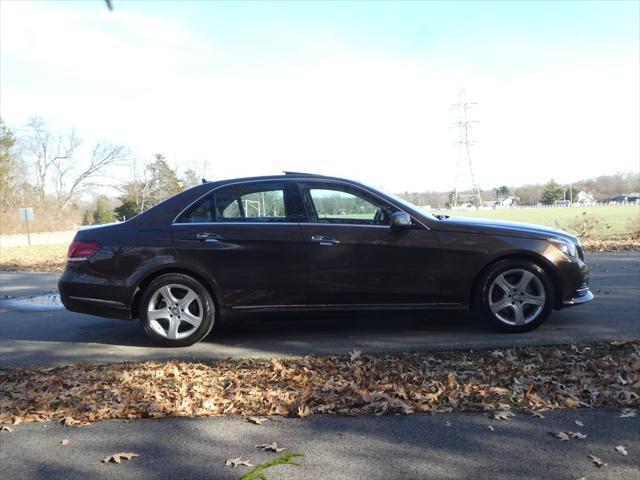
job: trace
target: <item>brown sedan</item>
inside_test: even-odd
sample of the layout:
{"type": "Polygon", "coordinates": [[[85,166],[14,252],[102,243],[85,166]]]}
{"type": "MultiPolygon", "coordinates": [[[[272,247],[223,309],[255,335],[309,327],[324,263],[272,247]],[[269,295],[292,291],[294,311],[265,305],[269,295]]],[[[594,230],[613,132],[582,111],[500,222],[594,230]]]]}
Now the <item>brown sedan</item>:
{"type": "Polygon", "coordinates": [[[587,302],[594,297],[588,287],[589,271],[576,238],[564,232],[534,225],[433,216],[399,198],[353,181],[310,174],[290,173],[281,176],[259,177],[210,182],[191,188],[125,222],[80,230],[69,249],[67,266],[59,282],[62,301],[68,310],[117,318],[139,319],[148,335],[168,346],[186,346],[203,339],[229,311],[269,310],[388,309],[454,309],[479,308],[490,323],[505,332],[525,332],[542,324],[553,310],[587,302]]]}

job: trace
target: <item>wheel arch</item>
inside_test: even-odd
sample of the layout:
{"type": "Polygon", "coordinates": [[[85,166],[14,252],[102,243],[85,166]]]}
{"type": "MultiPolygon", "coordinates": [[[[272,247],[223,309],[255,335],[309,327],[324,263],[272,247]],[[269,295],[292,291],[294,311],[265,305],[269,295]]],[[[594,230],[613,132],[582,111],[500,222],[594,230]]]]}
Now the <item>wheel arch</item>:
{"type": "Polygon", "coordinates": [[[187,275],[192,277],[203,285],[209,293],[214,303],[216,317],[219,316],[220,307],[217,292],[217,287],[214,280],[198,270],[181,265],[167,265],[146,273],[137,283],[133,296],[131,304],[131,315],[134,319],[139,318],[139,303],[143,292],[152,281],[162,275],[175,273],[187,275]]]}
{"type": "Polygon", "coordinates": [[[554,308],[558,308],[561,301],[561,291],[558,273],[552,263],[543,256],[530,251],[519,251],[517,252],[511,252],[494,258],[483,267],[476,275],[473,281],[471,289],[469,293],[469,304],[471,308],[475,307],[477,289],[479,288],[482,280],[490,269],[497,263],[506,260],[517,260],[521,259],[530,261],[536,264],[548,274],[554,286],[554,308]]]}

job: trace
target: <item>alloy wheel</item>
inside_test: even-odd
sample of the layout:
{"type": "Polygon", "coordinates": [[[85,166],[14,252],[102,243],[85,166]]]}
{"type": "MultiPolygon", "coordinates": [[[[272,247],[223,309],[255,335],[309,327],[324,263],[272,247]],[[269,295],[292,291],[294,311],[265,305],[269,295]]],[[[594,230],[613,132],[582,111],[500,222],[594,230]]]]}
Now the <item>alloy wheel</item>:
{"type": "Polygon", "coordinates": [[[187,338],[197,331],[203,320],[204,311],[202,301],[196,292],[188,286],[180,284],[168,284],[157,289],[150,298],[147,309],[147,315],[150,327],[159,335],[170,340],[178,340],[187,338]]]}
{"type": "Polygon", "coordinates": [[[505,324],[519,326],[526,325],[534,321],[542,312],[546,303],[546,293],[542,282],[537,276],[528,270],[522,269],[511,269],[497,275],[491,284],[488,294],[488,301],[489,307],[494,316],[505,324]]]}

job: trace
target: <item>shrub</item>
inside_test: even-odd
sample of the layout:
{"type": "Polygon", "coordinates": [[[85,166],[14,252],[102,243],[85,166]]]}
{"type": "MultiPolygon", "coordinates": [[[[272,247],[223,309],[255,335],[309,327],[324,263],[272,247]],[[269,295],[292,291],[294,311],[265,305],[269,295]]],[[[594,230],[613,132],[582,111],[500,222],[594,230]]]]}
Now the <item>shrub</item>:
{"type": "Polygon", "coordinates": [[[564,228],[575,233],[579,238],[590,238],[598,235],[601,233],[607,233],[612,229],[602,218],[596,215],[590,214],[585,211],[580,215],[578,215],[569,221],[564,228]]]}

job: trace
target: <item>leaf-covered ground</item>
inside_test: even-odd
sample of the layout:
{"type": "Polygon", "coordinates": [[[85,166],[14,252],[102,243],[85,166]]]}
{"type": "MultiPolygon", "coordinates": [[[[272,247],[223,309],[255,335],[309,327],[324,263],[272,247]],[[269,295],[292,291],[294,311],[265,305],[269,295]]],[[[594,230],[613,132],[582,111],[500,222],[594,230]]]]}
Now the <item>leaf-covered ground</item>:
{"type": "Polygon", "coordinates": [[[101,365],[88,364],[42,369],[0,370],[0,423],[36,422],[62,420],[67,425],[117,418],[124,419],[175,416],[268,415],[303,416],[319,413],[354,415],[363,414],[409,414],[415,412],[533,410],[588,407],[636,408],[640,406],[640,341],[476,351],[382,354],[367,354],[355,351],[349,355],[322,357],[299,357],[265,360],[228,360],[209,363],[167,362],[124,363],[101,365]]]}

